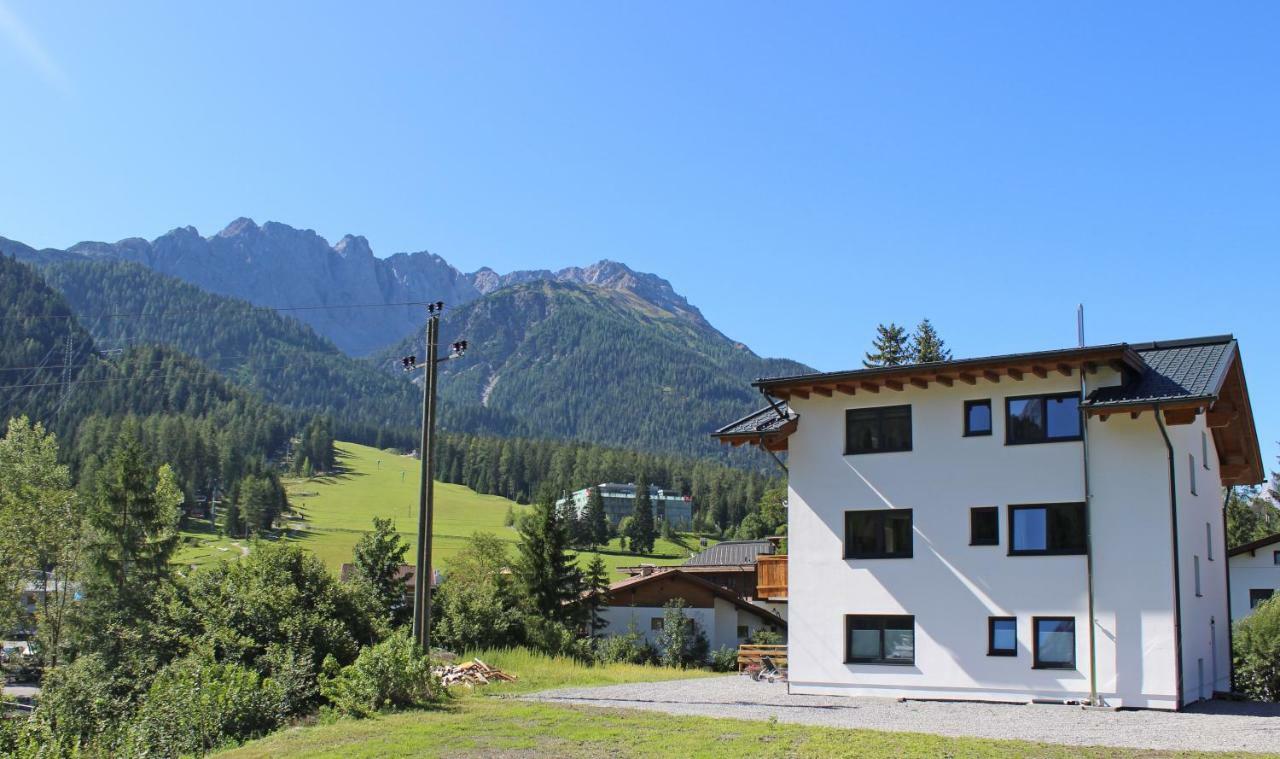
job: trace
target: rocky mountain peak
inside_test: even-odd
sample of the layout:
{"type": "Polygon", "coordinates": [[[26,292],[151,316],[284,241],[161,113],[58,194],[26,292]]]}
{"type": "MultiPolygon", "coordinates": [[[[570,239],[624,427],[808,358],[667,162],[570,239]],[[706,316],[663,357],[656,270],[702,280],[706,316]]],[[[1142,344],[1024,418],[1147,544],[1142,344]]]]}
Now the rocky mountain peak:
{"type": "Polygon", "coordinates": [[[252,219],[245,217],[239,217],[226,226],[222,231],[217,234],[217,237],[226,238],[259,232],[260,228],[252,219]]]}

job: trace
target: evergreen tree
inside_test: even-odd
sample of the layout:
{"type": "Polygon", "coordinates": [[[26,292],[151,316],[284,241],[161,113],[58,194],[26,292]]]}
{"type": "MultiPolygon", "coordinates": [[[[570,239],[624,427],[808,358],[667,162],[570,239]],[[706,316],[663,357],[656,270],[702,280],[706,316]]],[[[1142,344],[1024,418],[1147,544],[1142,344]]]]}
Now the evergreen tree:
{"type": "Polygon", "coordinates": [[[580,574],[569,552],[569,537],[565,526],[558,517],[553,490],[544,487],[542,496],[534,506],[529,518],[521,520],[519,527],[520,539],[518,545],[519,556],[516,569],[516,574],[530,611],[550,621],[570,622],[575,611],[565,604],[577,598],[581,583],[580,574]]]}
{"type": "Polygon", "coordinates": [[[1226,514],[1227,518],[1227,542],[1229,549],[1245,544],[1280,531],[1280,510],[1275,507],[1270,499],[1260,494],[1259,488],[1239,486],[1230,488],[1227,494],[1226,514]]]}
{"type": "Polygon", "coordinates": [[[634,512],[629,527],[630,532],[628,536],[632,552],[639,554],[652,553],[656,537],[656,531],[648,483],[642,478],[637,478],[634,512]]]}
{"type": "Polygon", "coordinates": [[[410,610],[404,599],[406,580],[400,573],[409,545],[396,530],[392,520],[374,517],[372,531],[364,533],[353,549],[353,561],[357,577],[370,585],[386,619],[394,624],[404,623],[410,610]]]}
{"type": "Polygon", "coordinates": [[[597,486],[590,489],[585,520],[587,527],[591,547],[607,544],[609,538],[609,525],[602,493],[597,486]]]}
{"type": "Polygon", "coordinates": [[[872,351],[866,353],[863,363],[865,368],[875,368],[905,364],[911,360],[912,354],[904,327],[891,323],[889,325],[879,324],[876,329],[876,335],[873,341],[872,351]]]}
{"type": "Polygon", "coordinates": [[[99,474],[98,488],[86,514],[88,531],[86,588],[77,627],[83,651],[104,653],[111,662],[130,652],[125,651],[126,641],[135,639],[128,631],[143,628],[153,616],[155,595],[169,578],[169,561],[178,544],[178,515],[175,504],[168,500],[164,482],[157,494],[157,477],[150,465],[135,420],[127,421],[111,454],[99,474]]]}
{"type": "Polygon", "coordinates": [[[608,624],[601,617],[602,610],[607,607],[609,586],[608,570],[600,554],[595,554],[589,563],[583,578],[583,609],[585,621],[593,635],[608,624]]]}
{"type": "Polygon", "coordinates": [[[947,361],[951,360],[952,354],[929,320],[925,318],[917,326],[911,340],[910,347],[911,361],[915,363],[921,363],[947,361]]]}

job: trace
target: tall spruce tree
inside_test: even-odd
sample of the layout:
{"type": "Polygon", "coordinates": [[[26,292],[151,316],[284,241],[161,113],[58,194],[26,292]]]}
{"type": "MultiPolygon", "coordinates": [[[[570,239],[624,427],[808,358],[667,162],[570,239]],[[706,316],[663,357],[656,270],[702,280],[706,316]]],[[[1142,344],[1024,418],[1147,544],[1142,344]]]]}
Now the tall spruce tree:
{"type": "Polygon", "coordinates": [[[529,517],[520,521],[516,575],[531,611],[549,620],[570,623],[576,611],[567,603],[576,599],[581,589],[581,576],[569,552],[569,534],[556,509],[554,491],[549,488],[544,488],[529,517]]]}
{"type": "Polygon", "coordinates": [[[878,324],[876,330],[876,335],[873,341],[872,351],[866,353],[863,363],[865,368],[874,368],[901,365],[910,361],[912,355],[905,328],[894,323],[888,325],[878,324]]]}
{"type": "Polygon", "coordinates": [[[635,503],[628,537],[632,552],[642,554],[652,553],[656,537],[656,530],[648,483],[643,477],[637,477],[635,503]]]}
{"type": "Polygon", "coordinates": [[[589,563],[583,577],[583,600],[584,622],[589,625],[592,635],[608,625],[603,619],[601,613],[608,604],[609,581],[607,568],[600,554],[595,554],[589,563]]]}
{"type": "Polygon", "coordinates": [[[405,622],[410,610],[404,599],[406,580],[400,573],[409,545],[396,530],[392,520],[374,517],[372,531],[364,533],[353,549],[353,563],[358,577],[369,584],[382,609],[385,619],[393,624],[399,624],[405,622]]]}
{"type": "Polygon", "coordinates": [[[946,348],[945,342],[939,335],[928,318],[924,318],[917,326],[911,340],[910,346],[911,360],[916,363],[947,361],[951,360],[952,356],[951,351],[946,348]]]}
{"type": "Polygon", "coordinates": [[[586,515],[586,523],[591,545],[593,547],[607,543],[609,539],[609,525],[602,493],[598,487],[592,487],[589,494],[586,515]]]}

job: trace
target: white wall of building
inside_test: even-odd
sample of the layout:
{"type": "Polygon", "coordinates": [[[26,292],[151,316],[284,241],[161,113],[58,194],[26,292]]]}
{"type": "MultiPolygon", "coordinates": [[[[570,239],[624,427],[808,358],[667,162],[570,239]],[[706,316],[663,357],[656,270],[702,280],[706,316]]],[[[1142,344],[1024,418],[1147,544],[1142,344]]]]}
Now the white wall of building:
{"type": "MultiPolygon", "coordinates": [[[[768,623],[756,614],[745,610],[722,598],[715,598],[714,608],[688,608],[684,611],[688,617],[694,620],[707,636],[711,649],[726,647],[735,648],[759,629],[769,627],[768,623]],[[738,632],[740,627],[746,627],[747,636],[740,638],[738,632]]],[[[658,645],[660,630],[653,630],[651,620],[664,617],[664,609],[659,607],[619,606],[609,607],[602,611],[602,618],[607,624],[599,633],[605,635],[627,634],[629,625],[634,625],[650,644],[658,645]]]]}
{"type": "MultiPolygon", "coordinates": [[[[1089,639],[1085,556],[1008,556],[1008,505],[1084,501],[1082,443],[1077,441],[1005,446],[1004,397],[1079,390],[1079,377],[1052,374],[1046,379],[1026,378],[901,390],[790,399],[801,420],[790,440],[789,599],[790,678],[795,692],[1015,700],[1035,698],[1083,699],[1089,695],[1089,639]],[[845,664],[844,614],[914,614],[916,642],[914,666],[845,664]],[[910,559],[843,560],[844,511],[909,507],[913,510],[914,556],[910,559]],[[845,408],[911,404],[913,451],[843,456],[845,408]],[[1032,617],[1069,616],[1076,618],[1076,670],[1039,670],[1032,667],[1032,617]],[[1019,653],[1014,657],[988,657],[988,616],[1017,616],[1019,653]],[[999,507],[999,546],[970,546],[970,507],[999,507]],[[986,398],[992,400],[993,434],[982,437],[963,436],[963,401],[986,398]]],[[[1114,705],[1168,707],[1174,706],[1172,582],[1166,449],[1150,411],[1134,421],[1127,414],[1090,422],[1099,691],[1114,705]]],[[[1197,659],[1206,659],[1206,678],[1226,678],[1225,584],[1221,543],[1208,561],[1204,525],[1207,520],[1220,542],[1221,513],[1215,469],[1199,471],[1198,496],[1179,493],[1181,533],[1200,537],[1183,545],[1184,673],[1188,700],[1195,699],[1197,659]],[[1201,552],[1201,597],[1191,588],[1194,552],[1201,552]],[[1209,648],[1211,616],[1217,627],[1217,656],[1209,648]]],[[[1199,458],[1199,424],[1170,427],[1181,469],[1192,442],[1199,458]]],[[[1090,376],[1090,388],[1119,381],[1113,371],[1090,376]]]]}
{"type": "Polygon", "coordinates": [[[1271,589],[1280,594],[1280,565],[1275,562],[1275,552],[1280,550],[1280,542],[1258,549],[1253,555],[1247,552],[1230,558],[1231,594],[1231,612],[1233,621],[1242,619],[1252,613],[1250,606],[1250,589],[1271,589]]]}

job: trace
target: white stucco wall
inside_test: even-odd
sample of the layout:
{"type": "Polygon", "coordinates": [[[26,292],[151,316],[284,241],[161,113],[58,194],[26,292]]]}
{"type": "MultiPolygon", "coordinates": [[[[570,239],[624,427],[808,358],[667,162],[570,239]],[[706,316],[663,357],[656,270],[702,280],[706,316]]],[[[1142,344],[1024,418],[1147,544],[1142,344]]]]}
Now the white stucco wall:
{"type": "Polygon", "coordinates": [[[1247,552],[1230,558],[1231,596],[1231,611],[1233,621],[1245,618],[1252,612],[1249,599],[1251,589],[1272,589],[1280,593],[1280,565],[1275,564],[1274,551],[1280,551],[1280,542],[1258,549],[1253,555],[1247,552]]]}
{"type": "MultiPolygon", "coordinates": [[[[724,599],[716,598],[713,608],[686,608],[686,615],[695,621],[707,636],[711,649],[726,647],[735,648],[758,629],[770,627],[768,623],[755,613],[744,610],[724,599]],[[747,627],[747,638],[739,638],[737,634],[739,626],[747,627]]],[[[631,623],[652,644],[656,645],[661,631],[651,630],[651,619],[664,617],[664,609],[660,607],[617,606],[609,607],[602,611],[602,618],[607,624],[599,633],[603,635],[626,634],[631,623]]]]}
{"type": "MultiPolygon", "coordinates": [[[[802,419],[790,440],[789,601],[790,674],[793,691],[923,697],[954,697],[1021,701],[1036,698],[1080,699],[1090,694],[1085,556],[1008,556],[1008,505],[1084,501],[1082,445],[1079,441],[1005,446],[1004,397],[1078,390],[1079,377],[1051,376],[931,387],[790,400],[802,419]],[[844,664],[844,616],[848,614],[912,614],[915,618],[915,665],[844,664]],[[844,511],[909,507],[913,510],[914,556],[910,559],[843,560],[844,511]],[[913,451],[843,456],[845,408],[911,404],[913,451]],[[1067,616],[1076,618],[1076,670],[1032,669],[1032,617],[1067,616]],[[1013,658],[987,656],[988,616],[1017,616],[1018,652],[1013,658]],[[999,546],[970,546],[970,507],[999,507],[999,546]],[[992,401],[993,435],[963,437],[963,401],[986,398],[992,401]]],[[[1126,415],[1090,421],[1099,691],[1114,705],[1172,707],[1176,691],[1173,664],[1172,581],[1166,449],[1150,411],[1135,421],[1126,415]]],[[[1184,681],[1195,687],[1197,659],[1206,658],[1206,677],[1226,677],[1225,628],[1218,626],[1218,657],[1209,652],[1210,616],[1217,626],[1226,608],[1223,551],[1216,546],[1213,561],[1201,556],[1201,598],[1191,586],[1193,551],[1204,552],[1204,521],[1210,521],[1217,540],[1221,522],[1215,471],[1200,470],[1199,497],[1186,496],[1179,502],[1182,533],[1199,535],[1183,545],[1184,681]]],[[[1199,426],[1169,427],[1183,470],[1191,433],[1199,460],[1199,426]]],[[[1116,373],[1106,370],[1090,377],[1090,388],[1117,382],[1116,373]]]]}

